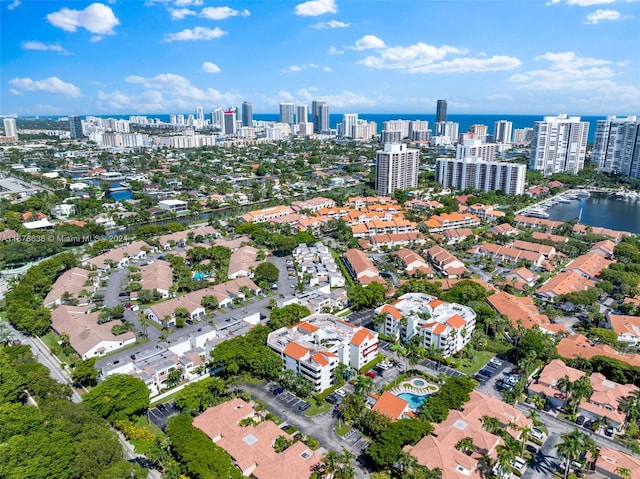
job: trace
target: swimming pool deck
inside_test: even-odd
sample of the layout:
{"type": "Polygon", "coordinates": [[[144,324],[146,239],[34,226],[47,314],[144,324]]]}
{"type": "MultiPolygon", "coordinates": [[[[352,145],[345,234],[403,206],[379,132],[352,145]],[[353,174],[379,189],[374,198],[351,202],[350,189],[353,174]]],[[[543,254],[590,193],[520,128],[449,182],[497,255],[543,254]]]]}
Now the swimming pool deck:
{"type": "Polygon", "coordinates": [[[439,390],[439,386],[435,384],[431,383],[424,379],[415,377],[402,382],[401,384],[393,388],[390,392],[396,395],[404,393],[412,393],[418,395],[423,395],[432,394],[439,390]],[[424,381],[425,385],[420,387],[414,385],[413,380],[424,381]]]}

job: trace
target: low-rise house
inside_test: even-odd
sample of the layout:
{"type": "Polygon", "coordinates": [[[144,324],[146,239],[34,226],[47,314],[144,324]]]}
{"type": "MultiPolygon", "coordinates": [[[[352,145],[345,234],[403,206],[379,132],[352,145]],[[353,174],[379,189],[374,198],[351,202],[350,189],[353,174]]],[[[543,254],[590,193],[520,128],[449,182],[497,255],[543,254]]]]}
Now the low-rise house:
{"type": "Polygon", "coordinates": [[[640,479],[640,458],[629,455],[616,449],[612,449],[604,445],[599,447],[599,452],[595,466],[595,471],[604,476],[613,479],[640,479]],[[623,471],[627,471],[629,475],[625,477],[623,471]]]}
{"type": "Polygon", "coordinates": [[[580,403],[579,408],[580,413],[588,419],[597,420],[601,418],[607,418],[612,426],[619,430],[626,420],[626,414],[620,410],[621,407],[625,400],[640,390],[638,387],[632,384],[619,384],[608,379],[600,373],[592,373],[589,378],[592,389],[591,395],[580,403]]]}
{"type": "Polygon", "coordinates": [[[545,259],[543,254],[501,245],[489,243],[486,243],[473,248],[468,252],[477,256],[489,256],[495,259],[495,261],[514,264],[523,261],[528,263],[535,267],[540,267],[545,259]]]}
{"type": "Polygon", "coordinates": [[[604,257],[608,259],[613,259],[614,253],[614,249],[616,244],[610,240],[603,240],[593,245],[589,251],[591,253],[599,255],[604,257]]]}
{"type": "Polygon", "coordinates": [[[498,292],[488,297],[487,302],[499,313],[505,316],[512,324],[515,329],[521,326],[530,329],[537,325],[539,326],[550,322],[547,316],[540,313],[532,298],[528,297],[520,297],[509,294],[505,292],[498,292]]]}
{"type": "Polygon", "coordinates": [[[589,233],[601,236],[605,236],[611,239],[616,243],[620,242],[623,237],[633,235],[629,232],[625,231],[621,231],[600,227],[594,227],[582,224],[575,224],[572,229],[573,232],[582,235],[589,233]]]}
{"type": "Polygon", "coordinates": [[[418,254],[406,248],[402,248],[394,253],[397,256],[404,266],[406,272],[411,275],[419,274],[419,273],[429,278],[432,278],[434,274],[433,270],[427,262],[418,254]]]}
{"type": "Polygon", "coordinates": [[[595,253],[587,253],[576,258],[566,265],[563,270],[569,272],[574,272],[584,277],[592,280],[597,278],[602,270],[608,267],[613,262],[605,257],[595,253]]]}
{"type": "Polygon", "coordinates": [[[449,229],[442,232],[442,236],[443,236],[447,245],[453,245],[464,241],[470,237],[475,237],[473,231],[469,228],[452,228],[454,229],[449,229]]]}
{"type": "Polygon", "coordinates": [[[575,272],[562,272],[552,277],[539,288],[536,290],[536,296],[547,301],[553,301],[554,298],[568,293],[587,290],[595,286],[595,282],[575,272]]]}
{"type": "Polygon", "coordinates": [[[214,242],[214,246],[222,246],[227,248],[231,250],[232,252],[236,250],[245,245],[252,244],[252,240],[247,236],[240,236],[230,240],[223,238],[217,238],[214,242]]]}
{"type": "Polygon", "coordinates": [[[605,344],[595,344],[582,334],[573,334],[561,339],[557,346],[559,355],[564,358],[571,359],[581,357],[586,359],[590,359],[596,356],[604,356],[624,362],[632,366],[640,367],[640,354],[632,353],[624,354],[605,344]]]}
{"type": "Polygon", "coordinates": [[[141,260],[146,259],[147,253],[154,249],[143,241],[135,241],[130,244],[113,249],[105,253],[85,261],[89,264],[92,265],[102,272],[109,271],[112,263],[118,268],[127,267],[130,263],[134,263],[141,260]]]}
{"type": "Polygon", "coordinates": [[[294,213],[293,209],[287,206],[282,205],[278,206],[270,207],[258,210],[251,211],[241,216],[242,220],[248,223],[255,223],[268,222],[273,219],[292,214],[294,213]]]}
{"type": "Polygon", "coordinates": [[[379,275],[379,271],[373,264],[366,254],[359,250],[355,249],[349,249],[344,255],[345,266],[354,279],[364,286],[374,282],[385,284],[384,280],[379,275]]]}
{"type": "Polygon", "coordinates": [[[584,372],[566,365],[562,360],[554,359],[541,371],[539,378],[528,386],[528,390],[529,394],[536,394],[544,398],[556,408],[564,406],[567,398],[566,391],[558,386],[560,380],[566,377],[569,381],[574,382],[585,376],[584,372]]]}
{"type": "Polygon", "coordinates": [[[339,363],[346,364],[357,370],[373,359],[378,351],[378,334],[365,328],[352,325],[335,316],[327,314],[314,314],[290,327],[284,327],[270,333],[266,343],[283,358],[284,368],[300,374],[311,382],[318,393],[331,386],[334,382],[333,371],[339,363]]]}
{"type": "Polygon", "coordinates": [[[228,279],[235,279],[239,277],[253,277],[253,272],[260,262],[257,259],[258,250],[250,246],[243,246],[232,253],[229,261],[228,272],[228,279]]]}
{"type": "Polygon", "coordinates": [[[379,250],[384,247],[388,248],[403,247],[415,247],[427,243],[425,238],[420,232],[411,232],[405,233],[378,234],[369,236],[368,240],[373,250],[379,250]]]}
{"type": "Polygon", "coordinates": [[[430,233],[442,232],[448,229],[467,227],[471,228],[480,225],[480,220],[476,215],[456,212],[452,213],[448,213],[440,215],[433,215],[424,223],[430,233]]]}
{"type": "Polygon", "coordinates": [[[410,413],[409,403],[405,400],[395,395],[388,391],[384,391],[376,401],[372,408],[372,410],[389,418],[393,422],[394,422],[400,419],[407,419],[413,416],[407,413],[410,413]]]}
{"type": "Polygon", "coordinates": [[[503,223],[492,227],[489,231],[494,234],[499,235],[512,236],[519,235],[522,231],[507,223],[503,223]]]}
{"type": "Polygon", "coordinates": [[[141,269],[141,278],[140,283],[143,289],[152,291],[155,290],[164,298],[169,298],[171,287],[173,284],[173,271],[170,263],[163,260],[157,260],[152,263],[144,266],[141,269]]]}
{"type": "Polygon", "coordinates": [[[638,346],[640,343],[640,317],[624,315],[617,315],[610,312],[606,313],[607,326],[615,332],[618,336],[618,341],[629,344],[631,346],[638,346]]]}
{"type": "Polygon", "coordinates": [[[193,425],[202,431],[217,445],[228,453],[243,476],[259,479],[304,479],[309,478],[321,459],[321,454],[312,450],[301,441],[297,441],[282,452],[277,452],[274,448],[276,439],[281,436],[292,441],[292,436],[282,430],[272,421],[264,421],[253,407],[240,398],[235,398],[211,408],[194,418],[193,425]],[[242,424],[241,420],[252,419],[252,423],[248,425],[242,424]]]}
{"type": "Polygon", "coordinates": [[[119,320],[114,320],[108,323],[98,324],[99,312],[89,313],[81,308],[61,305],[53,310],[51,316],[51,327],[59,334],[67,334],[69,338],[69,343],[82,359],[87,359],[104,355],[130,344],[134,344],[136,340],[134,332],[127,332],[117,335],[112,334],[112,328],[123,323],[119,320]]]}
{"type": "Polygon", "coordinates": [[[9,230],[0,231],[0,241],[12,241],[16,240],[20,238],[20,234],[14,230],[9,229],[9,230]]]}
{"type": "Polygon", "coordinates": [[[440,273],[448,278],[457,278],[463,275],[467,270],[463,262],[458,259],[442,247],[436,245],[427,250],[427,256],[428,258],[434,266],[440,273]]]}
{"type": "Polygon", "coordinates": [[[563,225],[564,223],[560,221],[555,221],[551,220],[532,217],[521,215],[515,215],[515,222],[517,226],[525,226],[531,228],[539,228],[543,230],[548,231],[554,230],[563,225]]]}
{"type": "Polygon", "coordinates": [[[330,287],[343,287],[345,284],[345,280],[328,247],[319,242],[314,245],[308,246],[305,244],[298,245],[292,252],[294,258],[303,277],[308,277],[310,286],[320,285],[328,283],[330,287]]]}
{"type": "Polygon", "coordinates": [[[477,216],[484,221],[493,222],[500,218],[505,216],[504,212],[496,209],[491,205],[485,205],[477,203],[469,206],[466,211],[477,216]]]}
{"type": "Polygon", "coordinates": [[[89,293],[94,292],[94,284],[91,278],[91,272],[81,268],[73,268],[60,275],[45,298],[43,304],[48,307],[57,306],[70,301],[87,304],[89,300],[89,293]],[[88,293],[84,298],[81,298],[79,293],[84,290],[88,293]]]}
{"type": "Polygon", "coordinates": [[[316,197],[311,199],[303,201],[296,201],[292,202],[291,206],[296,213],[307,211],[313,213],[314,213],[323,208],[332,208],[336,206],[336,202],[332,199],[323,197],[316,197]]]}
{"type": "Polygon", "coordinates": [[[517,268],[508,272],[504,275],[506,280],[507,280],[507,284],[511,284],[515,289],[520,291],[524,290],[525,286],[533,287],[536,283],[540,276],[539,274],[533,272],[526,268],[517,268]]]}
{"type": "Polygon", "coordinates": [[[65,204],[55,205],[50,211],[51,217],[56,218],[66,218],[75,214],[76,214],[76,210],[75,205],[63,203],[65,204]]]}
{"type": "Polygon", "coordinates": [[[407,293],[390,304],[384,305],[376,309],[376,313],[384,316],[384,321],[380,323],[377,329],[382,334],[404,341],[411,339],[416,335],[422,337],[422,345],[428,350],[440,349],[442,355],[446,357],[452,355],[461,350],[470,341],[476,322],[475,312],[471,308],[455,303],[447,303],[427,294],[419,293],[407,293]]]}
{"type": "Polygon", "coordinates": [[[563,244],[568,242],[569,238],[565,236],[555,235],[550,233],[544,232],[535,231],[531,233],[531,237],[536,240],[547,241],[553,242],[555,244],[563,244]]]}
{"type": "Polygon", "coordinates": [[[185,201],[173,199],[163,200],[159,201],[158,207],[165,212],[183,213],[188,211],[188,203],[185,201]]]}
{"type": "Polygon", "coordinates": [[[542,254],[546,259],[551,259],[555,256],[556,252],[554,247],[538,243],[534,243],[521,240],[515,240],[512,244],[513,248],[521,250],[528,251],[538,254],[542,254]]]}

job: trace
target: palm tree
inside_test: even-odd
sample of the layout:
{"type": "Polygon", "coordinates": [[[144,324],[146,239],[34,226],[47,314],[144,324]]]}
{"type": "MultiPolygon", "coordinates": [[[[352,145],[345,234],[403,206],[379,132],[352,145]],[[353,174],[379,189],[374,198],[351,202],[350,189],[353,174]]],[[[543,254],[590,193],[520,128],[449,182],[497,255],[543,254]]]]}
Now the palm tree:
{"type": "Polygon", "coordinates": [[[625,427],[631,423],[637,423],[640,419],[640,390],[636,390],[631,395],[624,399],[620,407],[620,411],[626,414],[625,421],[625,427]]]}
{"type": "Polygon", "coordinates": [[[529,413],[527,417],[532,421],[534,426],[536,426],[540,425],[539,413],[536,410],[532,409],[529,413]]]}
{"type": "Polygon", "coordinates": [[[571,432],[563,433],[561,435],[562,441],[557,446],[558,454],[565,458],[565,466],[564,479],[568,479],[567,478],[571,464],[575,459],[579,458],[581,454],[585,451],[584,441],[585,435],[577,429],[573,429],[571,432]]]}
{"type": "Polygon", "coordinates": [[[578,380],[574,382],[572,390],[572,403],[573,407],[572,410],[572,414],[575,415],[579,405],[582,400],[589,397],[593,391],[593,388],[590,381],[590,376],[585,375],[578,380]]]}
{"type": "Polygon", "coordinates": [[[525,449],[527,440],[529,439],[531,430],[531,426],[530,425],[526,425],[518,428],[521,433],[521,437],[520,438],[522,443],[521,456],[524,456],[525,449]]]}
{"type": "Polygon", "coordinates": [[[374,382],[372,378],[363,374],[355,378],[354,387],[356,395],[365,396],[372,390],[374,386],[374,382]]]}
{"type": "MultiPolygon", "coordinates": [[[[512,448],[507,445],[500,445],[496,447],[497,457],[497,463],[501,473],[510,472],[512,469],[511,463],[515,461],[516,455],[512,448]]],[[[502,476],[502,474],[499,475],[502,476]]]]}
{"type": "Polygon", "coordinates": [[[615,469],[614,473],[616,474],[623,479],[632,479],[632,475],[630,470],[626,468],[620,467],[619,467],[615,469]]]}
{"type": "Polygon", "coordinates": [[[469,455],[474,451],[475,447],[473,440],[471,437],[465,437],[461,439],[456,443],[455,448],[459,451],[467,455],[469,455]]]}
{"type": "Polygon", "coordinates": [[[500,422],[497,418],[483,414],[482,419],[482,424],[484,429],[493,434],[497,434],[502,428],[500,422]]]}

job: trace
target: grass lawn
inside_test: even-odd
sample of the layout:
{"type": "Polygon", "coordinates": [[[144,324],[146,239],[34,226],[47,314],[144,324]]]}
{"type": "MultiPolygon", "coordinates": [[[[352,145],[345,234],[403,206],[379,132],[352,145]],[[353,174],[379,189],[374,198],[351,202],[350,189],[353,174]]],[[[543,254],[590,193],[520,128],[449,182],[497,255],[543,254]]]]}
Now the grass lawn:
{"type": "Polygon", "coordinates": [[[323,413],[329,410],[331,406],[327,401],[323,401],[318,405],[314,399],[309,399],[311,406],[305,413],[305,415],[310,417],[318,415],[323,413]]]}
{"type": "Polygon", "coordinates": [[[345,422],[341,421],[339,421],[335,429],[336,434],[341,437],[348,433],[352,428],[350,425],[345,422]]]}
{"type": "Polygon", "coordinates": [[[456,369],[461,372],[466,374],[469,376],[473,376],[481,367],[485,365],[488,360],[495,356],[495,352],[483,351],[477,351],[473,359],[462,359],[459,366],[456,369]]]}
{"type": "Polygon", "coordinates": [[[59,335],[51,331],[45,335],[40,338],[44,343],[52,352],[57,351],[56,355],[60,360],[62,362],[68,365],[73,364],[79,359],[76,355],[66,355],[62,352],[62,348],[58,342],[60,339],[59,335]]]}

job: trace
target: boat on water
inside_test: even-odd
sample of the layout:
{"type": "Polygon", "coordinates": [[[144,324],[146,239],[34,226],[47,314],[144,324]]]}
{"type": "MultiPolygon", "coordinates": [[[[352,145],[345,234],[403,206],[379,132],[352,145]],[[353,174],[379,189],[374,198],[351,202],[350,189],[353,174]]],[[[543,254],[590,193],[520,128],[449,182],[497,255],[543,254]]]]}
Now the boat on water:
{"type": "Polygon", "coordinates": [[[565,193],[563,196],[564,199],[569,200],[576,200],[578,199],[578,195],[573,193],[565,193]]]}
{"type": "Polygon", "coordinates": [[[559,197],[558,202],[559,203],[561,203],[566,204],[571,202],[571,200],[567,198],[563,197],[559,197]]]}
{"type": "Polygon", "coordinates": [[[575,194],[579,200],[580,199],[590,198],[591,194],[589,191],[585,190],[584,191],[580,191],[575,193],[575,194]]]}
{"type": "Polygon", "coordinates": [[[522,213],[526,216],[545,219],[549,218],[549,213],[544,209],[540,207],[532,207],[527,209],[522,213]]]}

